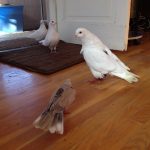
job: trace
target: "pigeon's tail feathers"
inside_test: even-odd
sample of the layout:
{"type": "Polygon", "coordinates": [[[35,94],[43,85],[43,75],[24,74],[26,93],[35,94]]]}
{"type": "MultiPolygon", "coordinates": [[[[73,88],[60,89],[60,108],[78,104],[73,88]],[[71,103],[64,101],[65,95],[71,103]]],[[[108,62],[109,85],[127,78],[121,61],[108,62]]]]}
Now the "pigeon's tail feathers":
{"type": "Polygon", "coordinates": [[[127,70],[130,71],[130,68],[123,63],[124,62],[119,61],[122,67],[123,67],[127,70]]]}
{"type": "Polygon", "coordinates": [[[130,83],[138,82],[139,78],[138,80],[139,76],[135,74],[128,71],[124,72],[126,73],[111,73],[111,74],[121,78],[125,80],[130,83]]]}
{"type": "Polygon", "coordinates": [[[55,125],[53,125],[49,127],[49,132],[52,133],[52,134],[56,132],[56,130],[57,130],[55,125]]]}
{"type": "Polygon", "coordinates": [[[64,132],[64,120],[63,111],[59,111],[61,112],[57,112],[54,116],[54,117],[48,113],[46,115],[46,113],[41,115],[34,121],[33,125],[37,128],[38,128],[42,129],[46,131],[49,130],[50,133],[56,133],[63,134],[64,132]]]}
{"type": "Polygon", "coordinates": [[[41,119],[41,116],[39,116],[33,123],[33,124],[35,127],[36,128],[40,128],[39,124],[41,123],[39,123],[41,119]]]}
{"type": "Polygon", "coordinates": [[[64,122],[63,115],[63,111],[56,113],[54,117],[53,123],[49,128],[50,133],[56,133],[63,134],[64,132],[64,122]]]}
{"type": "Polygon", "coordinates": [[[64,124],[63,111],[62,111],[58,113],[57,114],[55,120],[56,118],[56,127],[57,131],[56,132],[60,134],[63,134],[64,130],[64,124]]]}
{"type": "Polygon", "coordinates": [[[48,130],[48,127],[52,124],[54,116],[53,118],[53,115],[52,115],[48,113],[42,113],[33,123],[33,126],[34,124],[35,128],[39,128],[44,130],[48,130]]]}

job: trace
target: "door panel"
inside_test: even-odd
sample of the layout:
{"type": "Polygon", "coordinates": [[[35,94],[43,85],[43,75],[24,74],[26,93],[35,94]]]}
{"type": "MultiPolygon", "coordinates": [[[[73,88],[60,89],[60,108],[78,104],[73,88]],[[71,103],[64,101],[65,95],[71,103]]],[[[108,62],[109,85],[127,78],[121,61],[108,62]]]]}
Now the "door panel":
{"type": "Polygon", "coordinates": [[[74,33],[77,27],[84,27],[88,29],[94,33],[101,38],[101,39],[109,48],[118,50],[122,50],[126,49],[127,45],[128,37],[129,19],[130,5],[130,0],[125,0],[127,1],[121,0],[73,0],[56,0],[56,6],[57,10],[56,10],[58,26],[58,30],[61,36],[61,39],[67,42],[74,43],[80,43],[80,41],[79,40],[75,38],[74,33]]]}

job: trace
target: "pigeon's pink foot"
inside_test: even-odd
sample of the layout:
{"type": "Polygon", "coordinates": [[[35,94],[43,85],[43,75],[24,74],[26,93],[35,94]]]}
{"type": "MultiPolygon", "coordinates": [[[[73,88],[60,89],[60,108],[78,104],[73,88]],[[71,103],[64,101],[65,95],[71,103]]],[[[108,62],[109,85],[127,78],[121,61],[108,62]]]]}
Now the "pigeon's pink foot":
{"type": "Polygon", "coordinates": [[[108,75],[104,75],[104,77],[102,78],[97,78],[99,79],[95,78],[94,79],[89,81],[89,83],[94,84],[99,81],[103,81],[106,77],[108,75]]]}
{"type": "Polygon", "coordinates": [[[70,114],[70,112],[66,110],[64,110],[64,114],[67,115],[65,114],[70,114]]]}
{"type": "Polygon", "coordinates": [[[98,82],[100,80],[95,78],[93,80],[89,80],[90,85],[91,84],[94,84],[98,82]]]}

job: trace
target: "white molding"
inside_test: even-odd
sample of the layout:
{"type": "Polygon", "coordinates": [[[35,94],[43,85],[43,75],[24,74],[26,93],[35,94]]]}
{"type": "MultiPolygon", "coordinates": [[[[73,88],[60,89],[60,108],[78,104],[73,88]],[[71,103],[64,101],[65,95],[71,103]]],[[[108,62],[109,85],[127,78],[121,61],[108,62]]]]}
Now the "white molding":
{"type": "Polygon", "coordinates": [[[127,4],[128,13],[127,11],[128,14],[126,20],[127,24],[126,22],[127,25],[125,29],[125,38],[124,45],[125,45],[124,48],[125,46],[124,50],[126,51],[128,46],[128,42],[129,30],[130,17],[131,9],[131,0],[128,0],[128,6],[127,4]]]}
{"type": "Polygon", "coordinates": [[[56,10],[57,12],[56,7],[56,1],[54,0],[49,0],[45,3],[47,3],[47,19],[50,20],[50,19],[57,20],[56,10]]]}

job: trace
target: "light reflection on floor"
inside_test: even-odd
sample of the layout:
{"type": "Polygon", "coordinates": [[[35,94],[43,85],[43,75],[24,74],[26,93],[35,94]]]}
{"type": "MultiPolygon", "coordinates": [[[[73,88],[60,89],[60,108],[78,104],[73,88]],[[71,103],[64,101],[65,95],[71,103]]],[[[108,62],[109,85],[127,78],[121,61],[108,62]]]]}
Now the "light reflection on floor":
{"type": "Polygon", "coordinates": [[[1,88],[5,90],[2,92],[6,92],[10,96],[11,95],[21,94],[21,93],[26,91],[28,88],[30,84],[31,87],[33,82],[34,82],[32,77],[33,75],[23,70],[22,70],[15,68],[17,69],[12,68],[14,69],[9,68],[9,65],[7,71],[5,66],[5,71],[4,73],[2,68],[1,67],[0,76],[0,85],[4,87],[5,88],[1,88]]]}

